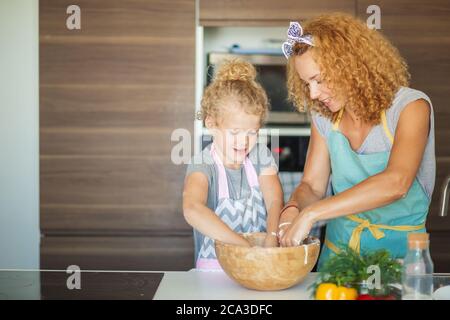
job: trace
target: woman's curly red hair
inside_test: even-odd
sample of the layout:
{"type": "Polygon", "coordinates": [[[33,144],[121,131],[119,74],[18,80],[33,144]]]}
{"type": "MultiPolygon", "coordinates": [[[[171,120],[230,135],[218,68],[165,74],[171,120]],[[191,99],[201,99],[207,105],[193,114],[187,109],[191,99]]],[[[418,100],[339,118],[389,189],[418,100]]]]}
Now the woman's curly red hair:
{"type": "Polygon", "coordinates": [[[389,108],[398,89],[402,86],[408,86],[410,77],[406,63],[394,46],[378,31],[369,29],[365,23],[347,14],[336,13],[319,16],[307,22],[302,26],[304,34],[312,34],[314,47],[301,43],[295,44],[293,49],[294,53],[289,59],[287,67],[287,83],[289,98],[301,112],[306,108],[315,111],[332,120],[336,117],[327,107],[320,102],[311,100],[308,88],[296,71],[294,64],[294,57],[310,51],[321,72],[321,77],[334,94],[346,101],[346,105],[351,106],[356,114],[366,122],[377,125],[380,121],[380,111],[389,108]]]}

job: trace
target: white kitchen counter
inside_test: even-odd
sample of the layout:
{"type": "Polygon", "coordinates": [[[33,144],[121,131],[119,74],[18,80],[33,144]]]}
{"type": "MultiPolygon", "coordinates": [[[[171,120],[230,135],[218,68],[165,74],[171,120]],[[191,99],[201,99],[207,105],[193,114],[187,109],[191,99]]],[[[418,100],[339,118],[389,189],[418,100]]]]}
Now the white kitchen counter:
{"type": "Polygon", "coordinates": [[[299,284],[291,288],[279,291],[261,291],[251,290],[241,286],[228,277],[223,271],[200,271],[193,269],[186,272],[166,272],[160,284],[154,297],[155,300],[185,300],[189,299],[198,300],[291,300],[306,300],[310,299],[310,292],[308,288],[314,281],[316,277],[316,273],[311,273],[299,284]]]}

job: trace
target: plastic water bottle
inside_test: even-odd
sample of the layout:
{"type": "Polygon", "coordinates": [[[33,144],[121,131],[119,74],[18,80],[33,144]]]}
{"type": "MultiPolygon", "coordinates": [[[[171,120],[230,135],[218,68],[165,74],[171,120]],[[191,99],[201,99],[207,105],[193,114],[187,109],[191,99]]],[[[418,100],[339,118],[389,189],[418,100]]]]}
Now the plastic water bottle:
{"type": "Polygon", "coordinates": [[[402,300],[431,300],[433,291],[433,264],[430,256],[429,247],[429,233],[410,233],[408,236],[408,251],[404,260],[402,278],[402,300]]]}

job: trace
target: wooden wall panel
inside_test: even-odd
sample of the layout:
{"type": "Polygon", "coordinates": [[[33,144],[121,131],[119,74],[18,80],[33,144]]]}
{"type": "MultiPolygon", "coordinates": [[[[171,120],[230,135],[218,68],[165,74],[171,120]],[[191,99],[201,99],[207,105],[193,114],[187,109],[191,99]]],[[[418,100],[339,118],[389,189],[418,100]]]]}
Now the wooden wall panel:
{"type": "Polygon", "coordinates": [[[186,230],[185,222],[179,218],[178,203],[172,203],[168,206],[167,204],[156,204],[150,203],[139,205],[125,205],[121,204],[107,205],[65,204],[61,205],[55,204],[42,206],[46,213],[41,222],[43,226],[42,231],[49,235],[62,235],[66,234],[77,235],[124,235],[163,236],[173,234],[178,234],[187,235],[191,234],[190,230],[186,230]]]}
{"type": "Polygon", "coordinates": [[[41,57],[40,63],[41,71],[41,83],[45,85],[65,84],[91,86],[115,85],[120,87],[133,85],[140,86],[145,85],[170,86],[175,94],[177,86],[185,87],[194,79],[192,74],[194,59],[192,46],[194,42],[193,37],[189,43],[185,38],[176,43],[162,39],[150,44],[144,43],[123,42],[118,44],[114,43],[105,43],[99,42],[95,43],[87,42],[80,43],[67,38],[66,42],[56,43],[42,41],[40,49],[41,57]]]}
{"type": "Polygon", "coordinates": [[[41,269],[65,270],[70,265],[78,265],[81,270],[130,270],[145,271],[150,270],[159,271],[190,270],[194,263],[193,240],[191,236],[153,237],[122,237],[118,236],[94,237],[54,237],[42,237],[41,244],[41,269]]]}
{"type": "Polygon", "coordinates": [[[42,231],[45,235],[42,245],[42,266],[51,268],[58,260],[57,254],[63,256],[76,246],[81,260],[89,256],[82,252],[91,245],[98,248],[100,258],[104,248],[116,258],[104,258],[112,264],[100,262],[96,265],[94,256],[86,260],[91,268],[112,268],[123,263],[132,269],[133,255],[140,255],[133,247],[151,246],[150,238],[159,243],[157,248],[145,252],[145,267],[152,269],[159,265],[167,268],[172,261],[177,268],[190,268],[193,262],[183,259],[175,263],[174,250],[185,250],[186,256],[193,258],[191,238],[192,230],[184,220],[181,208],[181,198],[185,169],[185,165],[175,165],[171,160],[171,149],[177,143],[170,140],[173,129],[184,128],[193,134],[194,114],[195,22],[195,0],[164,1],[160,0],[82,0],[75,2],[81,9],[81,30],[67,30],[66,25],[66,8],[73,3],[67,0],[41,0],[39,4],[40,16],[40,220],[42,231]],[[114,252],[115,242],[108,240],[105,248],[95,242],[103,237],[112,237],[121,235],[117,248],[124,244],[126,250],[114,252]],[[176,241],[170,238],[178,234],[176,241]],[[119,261],[122,253],[125,260],[119,261]]]}
{"type": "Polygon", "coordinates": [[[57,128],[68,128],[79,127],[100,129],[98,128],[114,129],[118,128],[135,129],[145,129],[183,127],[188,119],[192,119],[194,111],[186,106],[189,101],[194,101],[192,85],[189,81],[178,85],[174,88],[171,84],[158,81],[154,84],[144,85],[135,85],[125,84],[112,86],[103,84],[91,85],[75,85],[61,86],[41,85],[41,127],[45,130],[51,130],[57,128]],[[184,91],[183,96],[176,94],[180,89],[184,91]]]}
{"type": "MultiPolygon", "coordinates": [[[[427,223],[427,228],[432,231],[447,231],[449,238],[449,246],[450,244],[450,211],[448,217],[442,217],[438,216],[439,212],[441,197],[441,188],[443,184],[445,177],[450,174],[450,157],[439,157],[437,160],[437,164],[436,181],[431,204],[430,211],[427,223]]],[[[450,246],[449,249],[450,252],[450,246]]]]}
{"type": "Polygon", "coordinates": [[[277,1],[265,0],[251,0],[247,1],[231,0],[226,1],[220,0],[199,0],[200,9],[200,25],[207,26],[283,26],[289,25],[289,21],[295,21],[307,19],[320,14],[338,11],[355,15],[355,0],[304,0],[300,1],[292,0],[281,0],[277,1]]]}
{"type": "Polygon", "coordinates": [[[45,192],[41,192],[41,200],[43,204],[70,204],[99,205],[103,204],[120,205],[135,205],[152,203],[166,206],[182,189],[183,178],[180,183],[177,171],[166,169],[167,161],[166,157],[134,158],[128,156],[118,157],[59,157],[41,157],[41,186],[45,192]],[[165,174],[162,180],[161,174],[165,174]]]}
{"type": "Polygon", "coordinates": [[[448,273],[450,269],[450,258],[449,241],[449,237],[448,230],[443,231],[434,231],[430,233],[430,252],[434,266],[434,272],[439,273],[448,273]]]}
{"type": "Polygon", "coordinates": [[[81,7],[82,15],[82,28],[79,35],[85,35],[97,41],[103,41],[109,37],[115,39],[126,38],[127,42],[132,41],[138,37],[154,37],[158,39],[164,38],[179,41],[193,38],[192,29],[195,24],[195,2],[191,0],[173,0],[169,1],[163,0],[77,0],[76,2],[67,0],[40,0],[40,29],[46,31],[40,36],[53,38],[57,36],[72,37],[76,33],[67,33],[65,22],[67,17],[66,8],[73,3],[81,7]]]}
{"type": "MultiPolygon", "coordinates": [[[[160,157],[161,155],[170,154],[172,146],[168,143],[162,143],[160,136],[167,136],[169,142],[172,130],[164,128],[147,128],[143,127],[134,129],[128,128],[87,128],[79,129],[75,128],[55,128],[43,129],[40,137],[44,140],[48,139],[48,143],[43,146],[41,150],[43,154],[52,155],[47,157],[62,156],[70,154],[75,154],[80,157],[93,157],[97,156],[102,157],[126,157],[135,158],[139,157],[143,158],[160,157]],[[103,144],[106,139],[111,139],[111,143],[103,144]]],[[[160,165],[166,163],[158,163],[160,165]]],[[[162,160],[166,159],[164,156],[162,160]]]]}

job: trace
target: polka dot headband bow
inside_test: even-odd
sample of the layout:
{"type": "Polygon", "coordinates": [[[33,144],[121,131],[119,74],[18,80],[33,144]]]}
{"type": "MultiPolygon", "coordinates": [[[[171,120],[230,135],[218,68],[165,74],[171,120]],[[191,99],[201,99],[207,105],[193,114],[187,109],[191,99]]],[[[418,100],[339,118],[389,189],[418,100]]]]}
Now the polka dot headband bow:
{"type": "Polygon", "coordinates": [[[293,53],[293,46],[297,43],[305,43],[311,46],[313,46],[313,42],[312,35],[303,35],[303,29],[299,23],[297,22],[290,22],[290,25],[287,32],[287,41],[283,43],[282,48],[282,50],[287,60],[293,53]]]}

